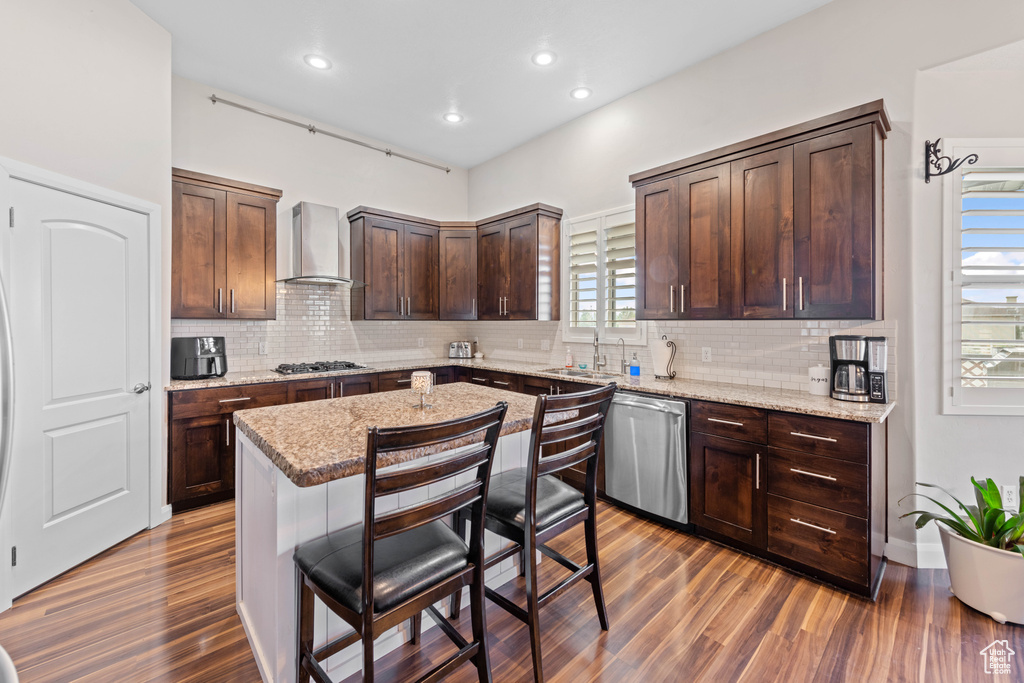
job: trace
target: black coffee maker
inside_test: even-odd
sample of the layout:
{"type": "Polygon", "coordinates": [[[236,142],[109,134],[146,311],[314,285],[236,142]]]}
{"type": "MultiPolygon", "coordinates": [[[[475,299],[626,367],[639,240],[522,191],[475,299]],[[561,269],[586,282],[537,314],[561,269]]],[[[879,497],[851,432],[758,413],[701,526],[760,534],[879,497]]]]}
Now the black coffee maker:
{"type": "Polygon", "coordinates": [[[225,342],[225,337],[183,337],[171,339],[171,367],[170,374],[172,379],[202,379],[220,377],[226,375],[227,369],[225,342]]]}
{"type": "Polygon", "coordinates": [[[885,337],[847,336],[838,335],[830,337],[831,382],[831,398],[848,401],[884,403],[888,403],[886,370],[887,366],[887,341],[885,337]]]}

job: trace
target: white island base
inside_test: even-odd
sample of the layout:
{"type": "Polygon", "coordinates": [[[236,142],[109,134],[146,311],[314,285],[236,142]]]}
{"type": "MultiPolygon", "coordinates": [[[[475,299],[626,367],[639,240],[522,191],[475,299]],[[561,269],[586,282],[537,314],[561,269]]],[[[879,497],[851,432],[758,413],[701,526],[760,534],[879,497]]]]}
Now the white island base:
{"type": "MultiPolygon", "coordinates": [[[[294,683],[296,670],[296,576],[292,555],[300,544],[363,521],[364,475],[357,475],[306,488],[297,487],[239,429],[236,444],[236,607],[263,680],[268,683],[294,683]]],[[[525,467],[530,431],[522,431],[499,438],[492,473],[525,467]]],[[[316,606],[314,647],[318,647],[352,629],[317,600],[316,606]]],[[[322,662],[332,679],[339,680],[361,670],[362,649],[359,642],[322,662]]],[[[375,654],[379,657],[403,645],[410,637],[408,621],[375,641],[375,654]]],[[[512,557],[487,571],[486,584],[494,588],[518,577],[518,566],[512,557]]],[[[485,546],[489,555],[508,543],[487,531],[485,546]]],[[[396,495],[393,507],[404,507],[421,502],[404,493],[396,495]]],[[[436,626],[429,617],[422,621],[423,630],[436,626]]],[[[444,492],[429,491],[431,498],[444,492]]],[[[462,604],[468,606],[468,593],[462,604]]]]}

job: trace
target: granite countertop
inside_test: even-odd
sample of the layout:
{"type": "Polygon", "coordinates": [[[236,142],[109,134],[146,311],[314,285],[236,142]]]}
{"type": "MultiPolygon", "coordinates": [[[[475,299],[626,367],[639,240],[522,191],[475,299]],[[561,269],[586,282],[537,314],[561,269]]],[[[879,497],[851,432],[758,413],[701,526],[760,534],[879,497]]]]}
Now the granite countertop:
{"type": "MultiPolygon", "coordinates": [[[[508,402],[508,408],[501,432],[501,436],[532,429],[536,397],[508,391],[464,383],[438,385],[428,399],[433,408],[422,412],[419,408],[419,392],[403,390],[244,410],[233,413],[235,424],[292,482],[301,487],[313,486],[364,472],[367,435],[369,427],[388,427],[437,423],[478,413],[493,407],[500,401],[508,402]]],[[[421,449],[392,453],[380,460],[380,466],[385,467],[428,455],[430,450],[421,449]]],[[[571,416],[567,412],[548,416],[553,422],[571,416]]]]}
{"type": "MultiPolygon", "coordinates": [[[[518,361],[486,360],[464,360],[440,358],[432,360],[413,360],[374,364],[367,369],[285,376],[272,371],[263,371],[248,373],[228,373],[225,377],[205,380],[173,380],[167,390],[172,391],[296,380],[447,366],[458,366],[504,372],[597,385],[616,382],[625,390],[739,405],[861,422],[876,423],[884,422],[896,404],[856,403],[836,400],[826,396],[816,396],[806,392],[684,379],[658,380],[650,376],[642,376],[637,384],[630,384],[628,376],[617,376],[612,379],[596,379],[549,372],[550,365],[518,361]]],[[[533,405],[533,397],[525,397],[533,405]]]]}

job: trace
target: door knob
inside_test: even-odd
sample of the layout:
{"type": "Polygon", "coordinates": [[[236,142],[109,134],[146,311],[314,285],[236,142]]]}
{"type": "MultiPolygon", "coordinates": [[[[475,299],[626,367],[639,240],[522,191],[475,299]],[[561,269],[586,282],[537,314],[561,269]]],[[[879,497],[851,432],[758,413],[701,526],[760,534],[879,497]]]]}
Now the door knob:
{"type": "Polygon", "coordinates": [[[151,385],[148,381],[147,383],[138,383],[133,387],[133,392],[137,394],[141,394],[151,389],[151,385]]]}

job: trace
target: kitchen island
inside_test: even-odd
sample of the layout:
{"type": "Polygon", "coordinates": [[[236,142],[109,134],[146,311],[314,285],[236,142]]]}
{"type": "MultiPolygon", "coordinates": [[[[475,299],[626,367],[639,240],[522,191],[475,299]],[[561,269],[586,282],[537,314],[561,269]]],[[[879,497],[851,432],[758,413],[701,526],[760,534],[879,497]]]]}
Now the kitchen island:
{"type": "MultiPolygon", "coordinates": [[[[315,538],[361,522],[363,516],[364,472],[367,429],[374,426],[383,427],[436,423],[477,413],[504,401],[509,405],[495,453],[494,473],[525,466],[536,398],[493,388],[461,383],[438,386],[430,397],[431,410],[419,410],[419,394],[406,390],[237,411],[233,417],[238,431],[236,447],[236,607],[264,681],[292,682],[295,676],[295,572],[292,555],[296,547],[315,538]]],[[[329,658],[324,666],[336,681],[360,670],[361,646],[357,644],[329,658]]],[[[318,646],[351,629],[318,602],[314,645],[318,646]]],[[[378,639],[374,650],[381,656],[398,647],[409,638],[404,624],[378,639]]],[[[493,587],[517,577],[518,571],[512,558],[489,570],[486,583],[493,587]]],[[[392,455],[377,466],[400,466],[429,453],[408,451],[392,455]]],[[[423,502],[408,497],[416,491],[391,496],[392,509],[423,502]]],[[[500,549],[498,537],[488,534],[487,553],[500,549]]],[[[432,620],[423,620],[424,629],[433,626],[432,620]]]]}

